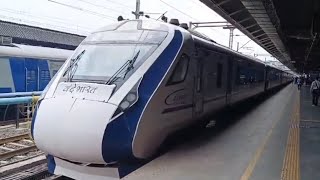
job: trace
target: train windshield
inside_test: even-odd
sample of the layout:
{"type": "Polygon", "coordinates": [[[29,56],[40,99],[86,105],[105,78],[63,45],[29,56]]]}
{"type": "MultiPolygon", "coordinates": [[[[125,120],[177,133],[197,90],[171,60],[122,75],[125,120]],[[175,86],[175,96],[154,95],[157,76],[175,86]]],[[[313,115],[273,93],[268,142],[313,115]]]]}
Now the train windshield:
{"type": "Polygon", "coordinates": [[[76,60],[72,68],[69,69],[70,73],[65,73],[64,77],[68,77],[72,81],[94,81],[104,83],[109,83],[111,77],[113,79],[112,83],[120,82],[127,78],[151,55],[160,44],[166,36],[166,33],[162,32],[155,34],[154,32],[138,31],[121,33],[114,31],[110,31],[108,32],[103,32],[88,38],[82,44],[71,59],[76,60]],[[123,36],[131,37],[129,38],[123,38],[123,36]],[[142,40],[141,37],[145,37],[142,40]],[[151,42],[150,39],[154,39],[151,42]],[[117,36],[119,37],[117,41],[117,36]]]}

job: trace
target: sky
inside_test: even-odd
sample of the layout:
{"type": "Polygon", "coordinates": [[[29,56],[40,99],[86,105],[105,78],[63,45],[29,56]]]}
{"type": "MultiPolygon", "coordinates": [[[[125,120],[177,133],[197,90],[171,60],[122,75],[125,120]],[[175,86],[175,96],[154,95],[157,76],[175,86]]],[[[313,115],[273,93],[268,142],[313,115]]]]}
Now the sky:
{"type": "MultiPolygon", "coordinates": [[[[135,17],[131,12],[135,10],[136,0],[1,0],[0,13],[0,19],[8,21],[31,25],[67,32],[86,35],[93,31],[111,23],[116,22],[118,16],[120,15],[127,19],[134,19],[135,17]]],[[[212,10],[198,0],[141,0],[141,10],[148,14],[151,18],[156,19],[160,17],[163,12],[169,19],[174,18],[179,19],[180,23],[199,22],[207,22],[226,21],[212,10]]],[[[239,51],[245,54],[250,55],[259,54],[258,58],[262,60],[275,61],[265,50],[245,36],[238,29],[234,31],[235,36],[234,38],[233,49],[237,49],[237,42],[240,48],[249,41],[250,42],[239,51]]],[[[229,31],[221,28],[198,28],[197,31],[201,32],[220,44],[228,47],[229,41],[229,31]]]]}

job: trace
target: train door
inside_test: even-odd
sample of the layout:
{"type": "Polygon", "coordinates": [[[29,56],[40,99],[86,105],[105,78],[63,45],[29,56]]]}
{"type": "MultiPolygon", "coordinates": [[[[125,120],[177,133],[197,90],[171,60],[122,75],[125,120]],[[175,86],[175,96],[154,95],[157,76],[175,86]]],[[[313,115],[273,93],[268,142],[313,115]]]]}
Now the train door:
{"type": "Polygon", "coordinates": [[[228,93],[228,85],[231,87],[232,82],[229,82],[228,79],[229,68],[232,69],[231,65],[230,68],[228,62],[229,57],[226,55],[218,52],[214,52],[213,54],[213,58],[215,66],[214,71],[215,69],[215,88],[213,96],[213,100],[208,100],[209,102],[212,101],[215,103],[213,105],[211,102],[211,106],[215,106],[215,108],[220,108],[226,105],[226,95],[230,92],[230,89],[228,93]]]}
{"type": "Polygon", "coordinates": [[[204,57],[202,53],[201,53],[198,48],[194,59],[196,60],[195,66],[196,66],[195,70],[194,85],[194,101],[193,116],[196,117],[200,116],[203,112],[204,101],[203,92],[203,77],[202,79],[203,69],[204,57]]]}
{"type": "Polygon", "coordinates": [[[266,91],[268,89],[269,83],[269,66],[265,66],[265,77],[264,75],[265,79],[264,77],[265,81],[265,85],[264,90],[266,91]]]}
{"type": "Polygon", "coordinates": [[[234,64],[233,66],[233,61],[232,57],[230,57],[228,58],[227,73],[227,80],[226,97],[226,104],[230,104],[231,100],[233,84],[234,81],[233,78],[234,80],[233,73],[234,75],[233,70],[234,72],[233,68],[234,64]]]}
{"type": "Polygon", "coordinates": [[[11,57],[10,60],[10,64],[12,76],[15,88],[15,92],[25,92],[26,90],[26,81],[25,81],[26,79],[25,74],[26,76],[25,67],[25,60],[26,59],[22,58],[11,57]]]}
{"type": "Polygon", "coordinates": [[[45,60],[40,60],[38,63],[38,90],[41,91],[44,89],[49,82],[51,78],[50,75],[49,67],[48,66],[48,62],[45,60]]]}
{"type": "Polygon", "coordinates": [[[26,59],[25,60],[25,66],[26,82],[25,86],[26,92],[34,91],[38,91],[39,89],[38,84],[38,60],[34,59],[30,59],[28,58],[26,59]]]}

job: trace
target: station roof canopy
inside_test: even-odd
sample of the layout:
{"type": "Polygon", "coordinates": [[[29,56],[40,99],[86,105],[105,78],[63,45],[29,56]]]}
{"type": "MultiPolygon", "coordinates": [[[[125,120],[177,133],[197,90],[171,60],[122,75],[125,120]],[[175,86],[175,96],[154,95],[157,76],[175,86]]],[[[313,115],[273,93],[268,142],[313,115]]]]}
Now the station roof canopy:
{"type": "Polygon", "coordinates": [[[320,70],[320,46],[319,42],[320,30],[320,1],[316,0],[308,0],[304,1],[298,0],[292,0],[288,1],[280,0],[199,0],[202,2],[240,30],[285,65],[292,70],[300,72],[307,72],[313,70],[320,70]]]}
{"type": "Polygon", "coordinates": [[[0,20],[0,37],[7,37],[12,38],[12,43],[21,44],[31,45],[36,46],[50,47],[64,49],[68,49],[72,50],[76,48],[81,42],[85,37],[80,35],[73,34],[37,27],[27,25],[4,21],[0,20]]]}

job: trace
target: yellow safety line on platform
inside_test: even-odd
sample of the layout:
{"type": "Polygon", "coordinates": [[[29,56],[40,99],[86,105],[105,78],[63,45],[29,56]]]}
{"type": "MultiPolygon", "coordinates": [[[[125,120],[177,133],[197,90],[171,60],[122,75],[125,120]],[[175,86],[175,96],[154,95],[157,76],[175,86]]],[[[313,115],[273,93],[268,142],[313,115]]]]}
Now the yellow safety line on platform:
{"type": "Polygon", "coordinates": [[[283,159],[283,164],[281,176],[281,180],[300,180],[300,126],[299,128],[300,120],[300,94],[299,94],[297,102],[294,109],[293,117],[291,120],[290,125],[287,142],[284,160],[283,159]]]}
{"type": "Polygon", "coordinates": [[[307,122],[316,123],[320,123],[320,120],[309,120],[301,119],[300,122],[307,122]]]}
{"type": "MultiPolygon", "coordinates": [[[[265,139],[264,140],[262,145],[260,145],[254,156],[249,163],[248,167],[246,169],[242,175],[240,179],[241,180],[249,180],[256,165],[262,154],[269,139],[272,134],[275,127],[279,121],[280,119],[278,120],[273,122],[273,123],[270,130],[269,130],[265,139]]],[[[280,112],[282,112],[286,106],[287,105],[284,105],[280,112]]]]}

